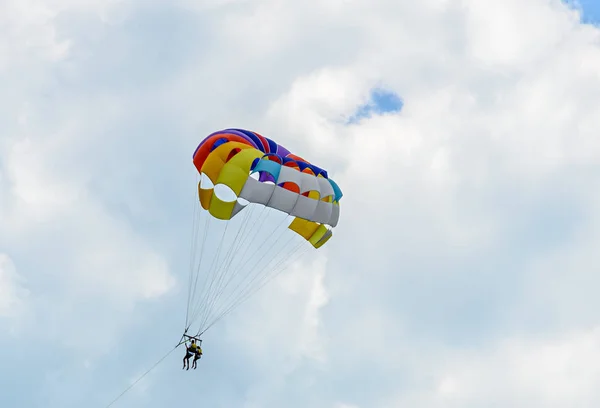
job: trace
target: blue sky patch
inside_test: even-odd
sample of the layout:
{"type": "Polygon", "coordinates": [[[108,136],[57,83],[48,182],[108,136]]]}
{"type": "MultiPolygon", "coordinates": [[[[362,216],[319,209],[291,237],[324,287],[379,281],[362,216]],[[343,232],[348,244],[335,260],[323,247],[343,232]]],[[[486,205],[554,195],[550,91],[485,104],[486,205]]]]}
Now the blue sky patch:
{"type": "Polygon", "coordinates": [[[581,10],[582,14],[581,19],[583,23],[598,25],[600,22],[600,0],[562,0],[567,4],[572,7],[574,7],[581,10]]]}
{"type": "Polygon", "coordinates": [[[370,99],[366,104],[359,106],[357,110],[351,115],[346,124],[352,124],[360,122],[360,119],[369,118],[374,114],[395,113],[400,112],[403,106],[403,101],[398,95],[391,91],[383,89],[375,89],[371,91],[370,99]]]}

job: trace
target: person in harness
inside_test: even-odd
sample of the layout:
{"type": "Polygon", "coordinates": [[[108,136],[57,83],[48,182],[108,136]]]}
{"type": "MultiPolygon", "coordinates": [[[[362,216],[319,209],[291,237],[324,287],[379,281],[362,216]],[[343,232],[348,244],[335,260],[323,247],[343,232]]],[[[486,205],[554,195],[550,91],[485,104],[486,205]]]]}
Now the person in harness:
{"type": "Polygon", "coordinates": [[[202,349],[200,345],[197,345],[195,352],[194,358],[192,364],[192,368],[195,369],[197,368],[197,360],[199,360],[201,358],[202,354],[202,349]]]}
{"type": "MultiPolygon", "coordinates": [[[[182,369],[186,369],[189,370],[189,360],[194,354],[195,356],[198,349],[198,345],[196,343],[195,339],[191,339],[191,344],[188,345],[186,341],[186,353],[183,359],[183,365],[182,369]]],[[[194,362],[198,359],[195,359],[194,361],[194,362]]]]}

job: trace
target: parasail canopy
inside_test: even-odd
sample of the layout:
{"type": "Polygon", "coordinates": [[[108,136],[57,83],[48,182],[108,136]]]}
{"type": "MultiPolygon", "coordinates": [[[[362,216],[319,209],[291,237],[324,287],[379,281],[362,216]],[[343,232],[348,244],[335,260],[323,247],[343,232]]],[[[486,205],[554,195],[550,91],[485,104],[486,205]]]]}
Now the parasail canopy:
{"type": "Polygon", "coordinates": [[[342,197],[341,189],[328,175],[327,171],[296,155],[274,141],[252,131],[241,129],[226,129],[210,134],[200,143],[192,157],[199,177],[198,186],[199,211],[195,213],[185,332],[194,326],[198,337],[279,273],[297,261],[308,250],[321,248],[332,236],[332,229],[337,226],[340,214],[339,202],[342,197]],[[199,220],[204,217],[204,224],[199,220]]]}

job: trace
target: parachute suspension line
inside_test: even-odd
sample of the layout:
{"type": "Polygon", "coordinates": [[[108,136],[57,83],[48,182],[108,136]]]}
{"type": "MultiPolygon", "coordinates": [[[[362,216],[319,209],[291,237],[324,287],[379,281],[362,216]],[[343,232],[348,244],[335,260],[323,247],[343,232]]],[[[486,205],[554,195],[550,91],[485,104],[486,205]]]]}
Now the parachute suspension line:
{"type": "MultiPolygon", "coordinates": [[[[241,265],[247,254],[251,246],[246,246],[244,251],[237,264],[227,283],[227,285],[242,271],[244,266],[248,266],[248,262],[241,265]]],[[[274,229],[270,232],[265,240],[272,237],[277,230],[281,228],[283,224],[287,221],[288,217],[285,217],[280,224],[276,225],[274,229]]],[[[254,251],[248,258],[250,259],[258,253],[262,249],[267,246],[265,241],[262,245],[258,246],[254,251]]],[[[255,235],[266,225],[261,222],[261,229],[257,230],[255,235]]],[[[285,231],[283,229],[282,233],[285,231]]]]}
{"type": "MultiPolygon", "coordinates": [[[[268,216],[268,212],[266,212],[267,207],[264,206],[258,218],[257,217],[252,225],[251,230],[255,233],[251,236],[250,234],[244,236],[240,243],[239,242],[239,247],[244,246],[244,250],[237,259],[238,263],[242,263],[246,256],[250,247],[249,245],[245,245],[249,239],[252,242],[257,242],[257,237],[264,227],[265,225],[264,221],[268,216]],[[256,224],[260,220],[259,228],[254,228],[256,224]]],[[[235,273],[231,275],[223,289],[225,289],[233,278],[235,277],[235,273]]],[[[229,270],[232,264],[234,259],[231,259],[227,266],[229,270]]],[[[235,268],[232,269],[236,270],[235,268]]]]}
{"type": "MultiPolygon", "coordinates": [[[[265,272],[263,271],[267,269],[267,273],[263,273],[262,277],[268,276],[272,270],[283,263],[286,259],[289,260],[291,256],[290,255],[296,251],[292,251],[290,254],[282,253],[287,246],[295,237],[291,236],[287,241],[285,245],[283,245],[273,257],[270,262],[268,262],[261,272],[265,272]],[[271,267],[271,269],[267,268],[271,267]],[[275,266],[272,265],[275,264],[275,266]]],[[[256,273],[247,286],[246,291],[250,291],[250,284],[254,283],[258,279],[261,274],[260,273],[256,273]]],[[[297,245],[296,249],[306,243],[300,242],[297,245]]],[[[259,263],[264,256],[255,263],[255,265],[259,263]]]]}
{"type": "MultiPolygon", "coordinates": [[[[209,271],[213,271],[215,263],[219,256],[222,249],[223,243],[228,229],[229,223],[225,223],[225,227],[222,234],[216,253],[212,261],[210,266],[209,271]]],[[[205,277],[204,282],[201,293],[197,300],[200,300],[204,298],[204,294],[206,291],[207,287],[206,283],[210,276],[214,275],[214,272],[208,272],[207,274],[203,274],[205,277]]],[[[193,310],[191,319],[192,322],[196,320],[198,314],[198,310],[199,306],[192,306],[193,310]]],[[[198,267],[198,275],[196,279],[196,284],[200,273],[200,264],[198,267]]],[[[194,288],[194,295],[196,292],[196,285],[194,288]]],[[[211,216],[207,214],[207,217],[212,218],[211,216]]],[[[220,219],[216,221],[221,221],[220,219]]]]}
{"type": "MultiPolygon", "coordinates": [[[[213,283],[215,279],[211,280],[210,277],[215,274],[213,270],[205,270],[208,268],[203,268],[202,273],[204,282],[202,285],[202,293],[199,297],[196,288],[201,268],[201,265],[198,265],[198,274],[196,277],[196,284],[192,290],[193,292],[195,301],[191,302],[188,307],[191,311],[193,317],[189,319],[188,325],[186,327],[186,333],[193,322],[197,320],[198,316],[203,310],[205,303],[203,300],[207,295],[207,291],[211,290],[207,283],[209,281],[213,283]]],[[[203,212],[206,216],[207,220],[212,218],[208,212],[203,212]]],[[[225,238],[225,232],[223,231],[220,248],[225,238]]],[[[245,213],[245,219],[251,218],[247,210],[245,213]]],[[[213,258],[212,262],[213,266],[219,256],[213,258]]],[[[205,245],[203,242],[202,251],[205,252],[205,245]]],[[[210,252],[214,254],[214,250],[210,252]]],[[[210,262],[209,258],[206,262],[210,262]]],[[[253,210],[254,206],[250,209],[253,210]]]]}
{"type": "MultiPolygon", "coordinates": [[[[212,285],[216,280],[216,289],[209,294],[203,303],[205,307],[204,307],[200,316],[202,322],[205,321],[207,315],[214,305],[223,289],[222,284],[230,265],[233,261],[235,255],[246,241],[249,236],[248,231],[252,231],[257,219],[253,222],[252,227],[249,227],[250,223],[249,221],[257,206],[252,206],[251,208],[246,210],[246,213],[242,221],[242,225],[238,230],[230,248],[222,262],[220,261],[218,277],[212,281],[210,289],[212,289],[212,285]]],[[[201,328],[200,326],[199,331],[200,333],[201,328]]]]}
{"type": "MultiPolygon", "coordinates": [[[[254,276],[245,284],[246,292],[250,291],[252,287],[250,285],[254,283],[260,276],[264,277],[270,274],[269,266],[273,264],[282,264],[287,258],[289,261],[291,253],[289,254],[284,253],[281,257],[281,259],[277,261],[276,260],[294,238],[300,238],[293,235],[292,234],[285,244],[278,250],[270,261],[263,267],[257,268],[257,266],[266,255],[267,251],[250,267],[250,271],[254,271],[254,276]]],[[[237,299],[243,296],[244,291],[231,299],[241,285],[245,282],[241,280],[221,304],[226,305],[232,303],[236,303],[237,299]]],[[[280,241],[281,236],[286,230],[282,230],[276,239],[277,242],[280,241]]],[[[250,278],[251,272],[245,275],[244,280],[250,278]]],[[[296,245],[299,247],[306,243],[301,241],[296,245]]],[[[220,309],[228,308],[225,306],[220,309]]]]}
{"type": "MultiPolygon", "coordinates": [[[[252,242],[257,242],[256,237],[264,226],[265,225],[264,220],[270,215],[266,211],[267,207],[265,205],[257,218],[256,217],[250,228],[245,230],[242,238],[237,242],[237,246],[233,253],[236,253],[240,247],[244,246],[249,239],[252,242]],[[259,228],[254,228],[257,222],[260,221],[259,228]]],[[[230,275],[224,286],[222,280],[219,282],[220,286],[218,290],[216,290],[215,295],[207,305],[204,310],[202,322],[198,330],[200,333],[203,325],[210,316],[209,315],[216,301],[229,284],[231,280],[235,277],[235,273],[230,275]]],[[[237,254],[237,260],[232,256],[224,266],[224,271],[232,270],[231,265],[234,261],[243,262],[246,254],[248,252],[249,246],[245,246],[244,250],[241,254],[237,254]]],[[[252,209],[257,208],[254,204],[252,209]]],[[[223,280],[225,277],[223,274],[223,280]]]]}
{"type": "Polygon", "coordinates": [[[249,298],[281,273],[292,265],[296,261],[302,258],[302,257],[310,248],[307,246],[302,247],[306,243],[300,242],[289,257],[294,259],[287,263],[283,262],[285,258],[273,266],[269,272],[261,277],[262,281],[260,281],[258,285],[253,288],[247,288],[243,294],[231,305],[223,315],[227,314],[249,298]],[[297,253],[302,249],[299,254],[297,253]]]}
{"type": "Polygon", "coordinates": [[[221,268],[224,261],[219,261],[221,253],[225,250],[224,260],[232,256],[234,252],[233,249],[235,245],[239,244],[237,239],[241,232],[247,228],[248,220],[251,214],[251,211],[246,211],[242,217],[237,219],[242,221],[242,228],[237,231],[236,238],[226,245],[223,245],[226,239],[229,223],[233,221],[229,221],[224,225],[226,226],[216,255],[213,259],[211,267],[208,271],[202,272],[205,277],[202,293],[198,300],[194,310],[194,316],[193,320],[196,321],[200,315],[203,315],[206,311],[206,307],[208,303],[207,299],[211,299],[213,295],[213,288],[216,282],[220,280],[222,272],[221,268]]]}
{"type": "MultiPolygon", "coordinates": [[[[194,271],[196,263],[196,257],[198,238],[198,226],[201,215],[200,211],[198,210],[197,195],[197,190],[195,187],[193,198],[193,219],[191,244],[190,253],[190,265],[188,281],[188,291],[187,298],[186,319],[185,328],[187,331],[189,320],[189,309],[192,293],[192,283],[194,275],[194,271]]],[[[199,175],[196,175],[196,186],[199,181],[199,175]]]]}
{"type": "MultiPolygon", "coordinates": [[[[214,298],[212,302],[206,306],[205,313],[199,328],[199,332],[201,332],[209,318],[211,317],[210,314],[215,303],[217,299],[221,295],[223,291],[238,274],[241,269],[237,269],[232,273],[231,273],[228,280],[223,288],[217,292],[217,298],[214,298]]],[[[245,255],[250,247],[247,245],[244,252],[245,253],[238,257],[238,261],[241,263],[246,259],[245,255]]],[[[272,230],[268,235],[268,237],[272,237],[273,233],[284,223],[285,223],[286,219],[282,219],[284,220],[272,230]]],[[[262,247],[266,246],[266,243],[257,247],[254,253],[251,257],[255,255],[262,247]]],[[[259,233],[261,229],[265,226],[265,223],[261,223],[259,229],[255,231],[255,235],[259,233]]],[[[267,212],[266,217],[270,214],[267,212]]],[[[247,261],[244,266],[247,266],[247,261]]],[[[256,242],[256,240],[253,241],[256,242]]]]}
{"type": "MultiPolygon", "coordinates": [[[[191,295],[188,301],[188,306],[186,311],[186,315],[189,316],[190,308],[193,308],[193,304],[196,297],[196,289],[198,282],[201,267],[204,256],[205,247],[206,241],[211,224],[211,218],[207,214],[205,217],[204,229],[200,252],[200,256],[197,268],[196,269],[194,274],[192,270],[192,276],[196,279],[190,279],[190,292],[191,295]],[[191,283],[192,280],[194,280],[194,284],[191,283]]],[[[186,323],[185,331],[186,333],[193,321],[193,317],[186,318],[186,323]]]]}
{"type": "MultiPolygon", "coordinates": [[[[209,270],[203,273],[205,276],[204,282],[201,294],[199,297],[194,309],[194,321],[197,321],[198,317],[202,312],[203,306],[206,302],[206,298],[210,296],[210,292],[216,278],[219,269],[218,268],[219,263],[218,262],[221,252],[223,252],[224,245],[227,235],[229,224],[225,224],[225,228],[222,235],[221,240],[218,247],[215,255],[211,263],[209,270]]],[[[225,256],[226,256],[228,251],[226,251],[225,256]]]]}
{"type": "Polygon", "coordinates": [[[155,368],[174,351],[179,347],[181,343],[177,345],[166,354],[162,357],[145,372],[139,377],[128,387],[111,402],[104,408],[109,408],[126,393],[131,389],[148,374],[155,368]]]}
{"type": "MultiPolygon", "coordinates": [[[[214,286],[215,280],[210,278],[215,276],[213,271],[203,271],[203,275],[205,275],[205,283],[203,286],[203,294],[198,302],[195,306],[194,317],[195,322],[201,314],[203,316],[210,311],[209,304],[206,300],[211,294],[212,287],[214,286]],[[211,282],[208,286],[207,282],[211,282]]],[[[248,229],[248,222],[257,206],[251,204],[251,208],[246,210],[242,223],[242,228],[238,230],[241,233],[238,235],[245,235],[242,240],[233,241],[232,245],[234,244],[238,247],[244,244],[244,243],[248,238],[248,234],[245,233],[248,229]]],[[[227,253],[233,256],[236,250],[231,249],[227,253]]],[[[252,228],[259,220],[255,219],[252,228]]],[[[237,222],[237,220],[233,220],[232,222],[237,222]]],[[[233,261],[233,257],[229,262],[233,261]]],[[[213,264],[216,260],[216,257],[213,262],[213,264]]],[[[263,206],[263,213],[265,208],[263,206]]],[[[197,330],[200,332],[201,328],[197,330]]]]}
{"type": "Polygon", "coordinates": [[[214,296],[214,292],[213,288],[216,282],[222,281],[223,270],[223,266],[226,262],[235,252],[236,248],[239,244],[238,238],[243,231],[247,229],[249,219],[252,211],[246,211],[241,220],[242,225],[238,230],[230,244],[227,245],[228,249],[227,249],[222,261],[219,262],[215,259],[216,266],[212,274],[212,278],[206,290],[201,302],[195,315],[197,319],[204,316],[211,301],[214,296]]]}
{"type": "MultiPolygon", "coordinates": [[[[264,251],[261,257],[250,267],[250,271],[256,271],[260,274],[261,270],[256,268],[262,260],[269,253],[266,251],[264,251]]],[[[278,229],[289,220],[289,215],[277,226],[273,229],[269,235],[269,238],[272,238],[278,229]]],[[[275,239],[273,244],[279,241],[281,237],[286,231],[286,229],[281,229],[280,233],[275,239]]],[[[254,252],[251,257],[254,257],[258,252],[262,248],[258,247],[254,252]]],[[[239,282],[235,289],[237,289],[242,282],[239,282]]],[[[288,242],[295,237],[292,235],[288,241],[288,242]]],[[[280,252],[285,248],[285,244],[280,250],[280,252]]],[[[236,272],[243,270],[239,268],[236,272]]],[[[279,254],[277,253],[274,258],[279,254]]]]}
{"type": "Polygon", "coordinates": [[[288,258],[289,262],[284,262],[286,258],[282,258],[277,264],[273,266],[269,272],[261,277],[261,280],[258,285],[253,288],[247,288],[245,292],[231,305],[223,315],[224,316],[251,297],[255,293],[261,289],[297,261],[301,259],[310,248],[303,242],[299,242],[288,258]]]}
{"type": "Polygon", "coordinates": [[[293,261],[281,266],[281,261],[278,265],[280,268],[273,273],[269,278],[264,279],[262,283],[249,292],[248,291],[228,308],[216,317],[198,336],[200,336],[210,329],[214,325],[219,321],[225,317],[237,307],[248,299],[272,280],[278,276],[297,260],[302,258],[304,255],[311,247],[304,245],[306,243],[299,242],[292,254],[292,256],[296,255],[293,261]],[[297,252],[302,249],[299,254],[297,252]]]}
{"type": "MultiPolygon", "coordinates": [[[[269,267],[270,263],[274,261],[284,249],[286,249],[287,244],[295,237],[292,235],[286,244],[283,245],[275,255],[272,260],[263,267],[257,267],[259,264],[269,252],[268,251],[264,251],[261,257],[249,267],[247,272],[243,280],[239,282],[226,298],[224,304],[231,302],[235,303],[240,296],[240,294],[236,295],[236,291],[247,279],[251,278],[245,285],[246,287],[245,291],[250,291],[251,289],[250,285],[269,267]],[[250,278],[252,271],[254,276],[250,278]],[[231,296],[234,296],[232,301],[231,296]]],[[[279,232],[273,243],[261,245],[256,249],[250,258],[254,257],[256,253],[265,247],[269,248],[273,246],[273,244],[280,241],[281,236],[287,231],[287,226],[279,232]]],[[[286,216],[269,234],[269,238],[273,238],[278,229],[288,221],[290,216],[286,216]]],[[[244,266],[248,267],[248,262],[231,274],[227,284],[229,284],[235,276],[240,274],[244,266]]],[[[204,328],[207,323],[210,316],[206,316],[202,323],[201,328],[204,328]]],[[[290,258],[284,254],[283,259],[290,258]]],[[[206,332],[205,328],[202,332],[206,332]]]]}

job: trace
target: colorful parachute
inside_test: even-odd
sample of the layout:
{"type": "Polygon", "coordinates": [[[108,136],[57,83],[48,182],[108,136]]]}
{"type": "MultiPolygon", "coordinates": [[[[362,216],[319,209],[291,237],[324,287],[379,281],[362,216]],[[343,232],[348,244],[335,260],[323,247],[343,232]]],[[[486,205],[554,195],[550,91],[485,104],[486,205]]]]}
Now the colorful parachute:
{"type": "Polygon", "coordinates": [[[343,194],[337,184],[329,178],[325,170],[292,153],[277,143],[255,132],[241,129],[226,129],[211,134],[202,141],[194,153],[193,162],[199,174],[198,193],[200,204],[200,216],[194,218],[194,224],[186,322],[186,332],[194,325],[199,336],[279,273],[289,266],[310,248],[319,248],[332,237],[332,230],[338,223],[340,212],[338,204],[343,194]],[[204,216],[204,227],[197,229],[200,217],[204,216]]]}

